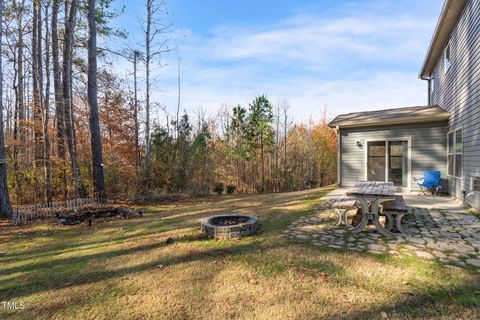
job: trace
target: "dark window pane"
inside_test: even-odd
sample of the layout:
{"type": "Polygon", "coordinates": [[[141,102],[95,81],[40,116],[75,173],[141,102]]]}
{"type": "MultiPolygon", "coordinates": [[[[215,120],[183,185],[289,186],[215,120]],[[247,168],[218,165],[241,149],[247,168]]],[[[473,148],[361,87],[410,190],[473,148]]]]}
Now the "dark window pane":
{"type": "Polygon", "coordinates": [[[480,177],[474,177],[473,180],[473,191],[479,191],[480,193],[480,177]]]}
{"type": "Polygon", "coordinates": [[[370,157],[368,160],[368,180],[371,181],[385,181],[385,157],[370,157]]]}
{"type": "Polygon", "coordinates": [[[454,134],[452,131],[450,134],[449,132],[448,139],[448,149],[449,153],[453,153],[454,151],[454,134]]]}
{"type": "Polygon", "coordinates": [[[445,70],[448,70],[451,64],[451,48],[449,43],[445,49],[444,58],[445,70]]]}
{"type": "Polygon", "coordinates": [[[368,160],[367,177],[369,181],[385,181],[386,159],[386,145],[385,141],[374,141],[372,142],[368,142],[368,160]]]}
{"type": "Polygon", "coordinates": [[[403,151],[403,144],[401,143],[399,144],[390,144],[390,156],[400,156],[401,158],[403,151]]]}
{"type": "Polygon", "coordinates": [[[455,176],[458,177],[463,177],[463,161],[462,156],[461,154],[457,154],[456,156],[455,154],[455,176]]]}
{"type": "Polygon", "coordinates": [[[401,157],[390,157],[390,168],[393,169],[402,169],[403,161],[402,162],[403,158],[401,157]]]}
{"type": "Polygon", "coordinates": [[[377,142],[368,142],[368,155],[371,156],[381,156],[385,157],[386,146],[385,145],[385,141],[379,141],[377,142]]]}
{"type": "Polygon", "coordinates": [[[463,131],[464,130],[460,129],[458,131],[457,129],[455,136],[456,136],[455,151],[456,153],[460,153],[462,152],[463,144],[463,131]]]}
{"type": "Polygon", "coordinates": [[[453,155],[449,155],[448,158],[448,175],[449,175],[453,176],[454,174],[454,157],[453,155]]]}

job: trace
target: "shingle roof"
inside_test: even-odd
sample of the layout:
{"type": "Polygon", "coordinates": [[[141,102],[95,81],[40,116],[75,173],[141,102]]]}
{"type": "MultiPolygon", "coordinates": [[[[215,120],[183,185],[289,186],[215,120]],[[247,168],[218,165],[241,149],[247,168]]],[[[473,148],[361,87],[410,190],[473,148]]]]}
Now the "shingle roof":
{"type": "Polygon", "coordinates": [[[373,111],[358,112],[339,115],[329,123],[329,126],[334,127],[360,127],[380,125],[412,123],[425,122],[444,121],[449,118],[449,113],[444,109],[437,105],[432,106],[419,106],[400,108],[379,110],[373,111]]]}

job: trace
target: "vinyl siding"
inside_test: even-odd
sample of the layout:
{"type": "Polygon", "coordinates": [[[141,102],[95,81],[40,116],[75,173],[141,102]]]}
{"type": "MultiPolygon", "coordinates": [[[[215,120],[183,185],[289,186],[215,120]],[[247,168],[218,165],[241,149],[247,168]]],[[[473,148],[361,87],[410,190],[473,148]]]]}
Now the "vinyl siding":
{"type": "MultiPolygon", "coordinates": [[[[341,148],[340,167],[340,182],[342,186],[351,186],[361,180],[365,180],[365,162],[366,140],[380,140],[396,138],[410,138],[411,148],[411,177],[423,177],[423,170],[441,170],[442,177],[446,177],[447,163],[447,122],[436,122],[434,123],[395,125],[389,126],[360,128],[344,129],[340,129],[341,140],[340,143],[341,148]],[[362,142],[362,147],[358,147],[355,142],[359,140],[362,142]]],[[[412,182],[412,189],[417,189],[416,184],[412,182]]]]}
{"type": "MultiPolygon", "coordinates": [[[[443,55],[438,61],[434,72],[435,84],[432,103],[437,104],[451,113],[448,131],[463,128],[464,132],[464,179],[449,177],[449,191],[459,199],[463,199],[463,189],[468,193],[471,189],[470,182],[472,176],[480,176],[480,0],[469,0],[456,26],[452,32],[450,41],[452,58],[450,67],[445,73],[443,55]]],[[[473,193],[465,199],[465,203],[473,207],[480,208],[480,193],[473,193]]]]}

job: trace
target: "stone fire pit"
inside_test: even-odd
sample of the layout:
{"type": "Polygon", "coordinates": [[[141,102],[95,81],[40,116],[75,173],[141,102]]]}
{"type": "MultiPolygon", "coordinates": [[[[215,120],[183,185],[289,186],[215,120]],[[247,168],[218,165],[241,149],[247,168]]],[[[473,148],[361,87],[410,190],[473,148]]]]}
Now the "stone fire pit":
{"type": "Polygon", "coordinates": [[[238,239],[242,237],[254,234],[258,229],[258,220],[255,216],[239,215],[215,215],[204,219],[201,223],[202,234],[210,238],[221,239],[238,239]]]}

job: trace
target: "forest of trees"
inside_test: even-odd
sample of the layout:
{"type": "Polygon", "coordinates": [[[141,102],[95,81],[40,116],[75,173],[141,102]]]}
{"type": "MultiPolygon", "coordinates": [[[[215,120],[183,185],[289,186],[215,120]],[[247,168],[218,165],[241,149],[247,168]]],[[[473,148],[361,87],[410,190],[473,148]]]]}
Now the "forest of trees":
{"type": "Polygon", "coordinates": [[[164,120],[152,121],[151,114],[158,101],[152,101],[151,93],[152,81],[150,71],[160,55],[170,52],[165,34],[171,25],[165,21],[165,2],[158,0],[145,0],[145,18],[139,25],[145,36],[143,43],[136,48],[117,50],[97,47],[97,37],[125,39],[128,35],[112,26],[112,20],[123,12],[112,9],[112,0],[14,0],[6,2],[1,0],[1,88],[0,181],[0,210],[4,216],[10,204],[44,203],[54,200],[104,193],[113,198],[143,198],[164,193],[208,194],[216,184],[229,185],[238,192],[277,192],[305,189],[334,183],[336,179],[336,134],[328,126],[326,117],[297,124],[292,122],[287,101],[274,105],[264,96],[253,97],[247,106],[220,106],[215,114],[208,114],[200,108],[180,104],[180,89],[175,115],[164,111],[164,120]],[[113,72],[105,58],[111,56],[132,63],[133,75],[123,78],[113,72]],[[185,109],[196,110],[187,114],[185,109]]]}

